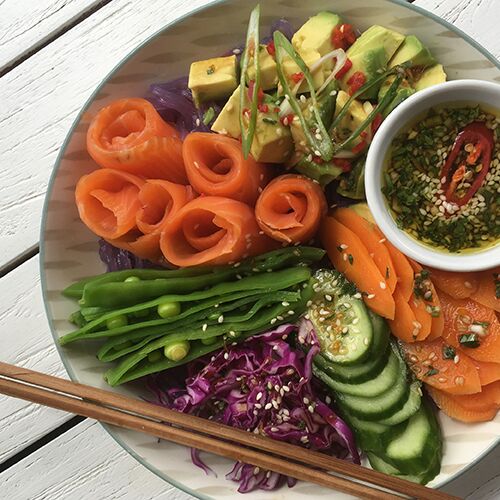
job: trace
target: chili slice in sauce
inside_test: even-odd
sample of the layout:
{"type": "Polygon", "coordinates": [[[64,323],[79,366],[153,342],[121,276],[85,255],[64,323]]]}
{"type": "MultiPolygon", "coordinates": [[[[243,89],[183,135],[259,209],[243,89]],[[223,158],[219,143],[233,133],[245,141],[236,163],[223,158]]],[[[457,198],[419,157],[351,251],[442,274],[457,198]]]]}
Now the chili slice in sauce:
{"type": "Polygon", "coordinates": [[[441,177],[444,181],[442,188],[448,201],[463,206],[471,199],[481,186],[485,178],[490,167],[492,152],[494,148],[494,139],[493,132],[482,122],[475,121],[469,124],[457,135],[451,151],[441,171],[441,177]],[[475,177],[471,185],[461,197],[457,193],[457,187],[468,171],[468,167],[473,170],[475,177]],[[472,144],[473,147],[464,161],[456,161],[460,154],[468,144],[472,144]]]}

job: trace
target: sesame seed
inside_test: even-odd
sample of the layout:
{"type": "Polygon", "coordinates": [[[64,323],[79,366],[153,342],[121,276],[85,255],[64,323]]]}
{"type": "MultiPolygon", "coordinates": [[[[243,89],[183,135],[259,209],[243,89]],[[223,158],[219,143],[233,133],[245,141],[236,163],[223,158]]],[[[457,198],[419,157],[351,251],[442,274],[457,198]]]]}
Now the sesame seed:
{"type": "Polygon", "coordinates": [[[367,297],[367,299],[373,299],[375,296],[375,294],[368,294],[367,297]]]}
{"type": "Polygon", "coordinates": [[[271,403],[267,403],[264,408],[266,410],[268,410],[272,408],[272,404],[271,403]]]}
{"type": "Polygon", "coordinates": [[[459,355],[455,355],[454,359],[453,360],[455,364],[458,364],[460,357],[459,359],[459,355]]]}
{"type": "Polygon", "coordinates": [[[302,436],[300,439],[301,442],[305,444],[305,442],[306,444],[309,440],[308,436],[302,436]]]}
{"type": "Polygon", "coordinates": [[[272,400],[272,406],[276,409],[278,409],[279,405],[278,407],[278,402],[276,400],[272,400]]]}
{"type": "Polygon", "coordinates": [[[314,407],[313,405],[309,405],[308,407],[308,411],[311,413],[314,413],[314,407]]]}
{"type": "Polygon", "coordinates": [[[289,302],[284,301],[281,303],[283,307],[286,307],[290,305],[289,302]]]}
{"type": "Polygon", "coordinates": [[[271,427],[271,432],[277,432],[280,430],[276,427],[271,427]]]}
{"type": "Polygon", "coordinates": [[[270,323],[271,325],[275,324],[277,320],[276,318],[272,318],[270,321],[270,323]]]}
{"type": "Polygon", "coordinates": [[[224,358],[226,361],[227,359],[228,361],[229,355],[226,351],[224,354],[224,358]]]}
{"type": "Polygon", "coordinates": [[[454,380],[455,384],[460,386],[464,385],[465,380],[464,377],[460,376],[456,376],[454,380]]]}
{"type": "Polygon", "coordinates": [[[306,405],[308,405],[310,402],[308,398],[306,397],[303,398],[303,403],[306,405]]]}
{"type": "Polygon", "coordinates": [[[208,327],[208,323],[207,325],[206,323],[202,325],[202,330],[204,333],[207,329],[208,327]]]}
{"type": "Polygon", "coordinates": [[[255,467],[253,471],[254,476],[255,475],[259,474],[260,470],[260,468],[259,467],[255,467]]]}
{"type": "Polygon", "coordinates": [[[224,316],[221,314],[218,318],[218,320],[217,320],[219,324],[223,323],[224,320],[224,316]]]}
{"type": "Polygon", "coordinates": [[[382,281],[379,284],[380,288],[382,289],[386,289],[386,283],[382,281]]]}
{"type": "Polygon", "coordinates": [[[199,127],[201,123],[200,119],[198,118],[196,118],[195,123],[197,127],[199,127]]]}

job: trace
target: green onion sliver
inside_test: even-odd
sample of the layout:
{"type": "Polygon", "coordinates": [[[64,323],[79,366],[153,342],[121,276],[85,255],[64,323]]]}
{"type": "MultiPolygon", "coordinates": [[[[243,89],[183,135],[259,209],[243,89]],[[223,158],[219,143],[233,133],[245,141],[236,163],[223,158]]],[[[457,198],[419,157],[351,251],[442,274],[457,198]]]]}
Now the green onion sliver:
{"type": "Polygon", "coordinates": [[[239,117],[242,141],[242,147],[244,158],[248,158],[255,131],[257,118],[258,94],[260,86],[259,44],[260,37],[259,32],[260,6],[259,3],[251,13],[248,28],[245,48],[242,55],[241,60],[240,91],[240,110],[239,117]],[[246,82],[250,56],[253,51],[253,64],[255,71],[255,77],[250,106],[250,116],[247,130],[244,115],[247,99],[247,89],[246,82]]]}
{"type": "Polygon", "coordinates": [[[333,155],[333,144],[329,134],[324,125],[319,112],[319,107],[314,86],[313,78],[306,64],[301,57],[295,50],[287,38],[279,31],[275,31],[273,36],[276,52],[276,62],[278,77],[292,109],[299,119],[306,138],[315,155],[319,154],[324,161],[328,161],[332,159],[333,155]],[[317,131],[322,137],[318,140],[310,131],[303,114],[299,103],[287,80],[283,70],[283,59],[287,54],[297,65],[303,74],[309,89],[317,131]]]}
{"type": "MultiPolygon", "coordinates": [[[[388,90],[377,106],[375,107],[359,127],[344,141],[340,144],[335,146],[335,153],[349,148],[354,140],[370,125],[378,114],[383,112],[384,109],[388,106],[395,96],[398,88],[402,80],[402,76],[398,75],[392,83],[388,90]]],[[[346,104],[346,106],[351,102],[351,98],[346,104]]],[[[341,108],[343,112],[345,108],[341,108]]]]}

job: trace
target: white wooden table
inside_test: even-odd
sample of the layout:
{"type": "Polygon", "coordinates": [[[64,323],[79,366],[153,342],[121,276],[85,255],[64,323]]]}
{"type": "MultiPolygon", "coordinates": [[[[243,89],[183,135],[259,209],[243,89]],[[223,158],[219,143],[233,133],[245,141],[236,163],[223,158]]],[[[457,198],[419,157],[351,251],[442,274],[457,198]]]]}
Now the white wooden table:
{"type": "MultiPolygon", "coordinates": [[[[0,7],[0,359],[60,376],[66,375],[52,342],[43,308],[38,269],[38,246],[39,224],[45,190],[58,150],[74,118],[94,88],[116,63],[148,36],[176,18],[207,2],[203,0],[2,0],[0,7]]],[[[167,499],[185,500],[189,497],[151,473],[120,448],[98,423],[0,396],[0,499],[22,499],[167,499]]],[[[436,13],[464,30],[499,58],[498,22],[500,18],[500,0],[416,0],[415,4],[436,13]]],[[[449,492],[476,500],[500,498],[500,447],[446,488],[449,492]]]]}

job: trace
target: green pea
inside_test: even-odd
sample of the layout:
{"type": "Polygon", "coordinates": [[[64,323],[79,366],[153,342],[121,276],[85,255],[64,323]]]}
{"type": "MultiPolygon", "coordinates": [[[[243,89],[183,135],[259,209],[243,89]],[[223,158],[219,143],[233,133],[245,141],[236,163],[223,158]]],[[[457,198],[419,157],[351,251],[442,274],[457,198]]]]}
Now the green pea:
{"type": "Polygon", "coordinates": [[[218,337],[214,336],[216,337],[211,337],[203,338],[201,339],[201,343],[204,345],[212,345],[216,343],[218,339],[218,337]]]}
{"type": "Polygon", "coordinates": [[[125,326],[128,324],[128,320],[126,315],[122,314],[109,319],[106,321],[106,325],[107,329],[112,330],[110,329],[119,328],[125,326]]]}
{"type": "Polygon", "coordinates": [[[140,278],[136,276],[131,276],[127,277],[124,281],[125,282],[136,282],[140,281],[140,278]]]}
{"type": "Polygon", "coordinates": [[[179,315],[181,311],[180,303],[176,302],[168,302],[159,304],[157,309],[158,315],[162,318],[167,318],[179,315]]]}
{"type": "Polygon", "coordinates": [[[154,351],[149,353],[148,356],[148,361],[152,363],[154,363],[159,361],[162,359],[162,355],[161,350],[156,350],[154,351]]]}
{"type": "Polygon", "coordinates": [[[187,341],[175,341],[174,343],[168,344],[164,346],[164,354],[166,358],[170,360],[175,362],[180,361],[186,357],[189,352],[190,348],[190,343],[187,341]]]}

